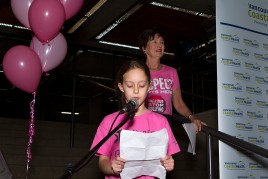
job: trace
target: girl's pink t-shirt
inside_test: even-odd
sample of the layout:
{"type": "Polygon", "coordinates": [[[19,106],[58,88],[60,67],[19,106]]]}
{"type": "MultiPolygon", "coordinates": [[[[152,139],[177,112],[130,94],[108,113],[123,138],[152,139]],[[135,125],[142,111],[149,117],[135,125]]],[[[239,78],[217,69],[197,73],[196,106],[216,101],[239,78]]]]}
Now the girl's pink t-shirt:
{"type": "MultiPolygon", "coordinates": [[[[158,131],[164,128],[166,128],[169,137],[167,155],[171,155],[179,152],[180,150],[179,146],[174,136],[167,120],[165,117],[159,114],[152,112],[148,110],[148,111],[143,114],[138,116],[134,116],[134,118],[130,120],[124,125],[123,125],[121,129],[108,139],[97,151],[96,155],[101,155],[108,156],[112,162],[115,157],[120,156],[119,142],[120,138],[120,130],[124,129],[125,130],[129,130],[147,133],[150,133],[158,131]]],[[[116,112],[106,116],[101,123],[98,128],[94,139],[91,148],[98,144],[108,133],[113,122],[118,112],[116,112]]],[[[113,128],[117,126],[121,121],[125,119],[126,115],[124,114],[118,117],[113,126],[113,128]]],[[[116,179],[120,178],[120,176],[105,176],[105,179],[116,179]]],[[[155,177],[147,176],[142,176],[137,179],[152,179],[155,177]]]]}

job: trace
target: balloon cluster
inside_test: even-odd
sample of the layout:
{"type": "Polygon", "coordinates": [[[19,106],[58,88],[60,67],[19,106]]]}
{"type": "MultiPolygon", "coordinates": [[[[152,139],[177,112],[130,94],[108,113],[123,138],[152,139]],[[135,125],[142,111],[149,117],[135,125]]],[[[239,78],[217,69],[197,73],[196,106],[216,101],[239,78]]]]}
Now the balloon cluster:
{"type": "Polygon", "coordinates": [[[18,88],[29,93],[35,92],[39,84],[43,72],[47,72],[58,66],[64,59],[67,53],[67,43],[65,37],[60,32],[61,29],[65,21],[74,16],[80,9],[83,3],[83,0],[11,0],[11,8],[16,18],[26,27],[32,30],[33,36],[29,47],[22,45],[18,45],[11,48],[5,54],[3,61],[3,71],[9,81],[18,88]]]}

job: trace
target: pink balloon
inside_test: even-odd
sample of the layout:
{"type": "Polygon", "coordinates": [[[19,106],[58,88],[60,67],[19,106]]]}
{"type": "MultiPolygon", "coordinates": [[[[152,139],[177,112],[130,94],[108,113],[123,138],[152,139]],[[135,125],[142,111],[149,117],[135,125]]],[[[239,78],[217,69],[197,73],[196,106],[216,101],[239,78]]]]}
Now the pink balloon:
{"type": "Polygon", "coordinates": [[[67,53],[67,43],[64,36],[60,33],[57,36],[49,42],[44,44],[44,43],[41,42],[34,36],[31,41],[30,47],[36,52],[39,57],[39,58],[41,61],[42,68],[44,72],[46,72],[53,69],[59,65],[64,59],[67,53]]]}
{"type": "Polygon", "coordinates": [[[69,19],[75,15],[81,8],[83,4],[84,0],[60,0],[64,7],[66,16],[66,20],[69,19]]]}
{"type": "Polygon", "coordinates": [[[30,28],[28,16],[29,9],[33,0],[11,0],[11,7],[13,12],[15,16],[25,27],[30,28]]]}
{"type": "Polygon", "coordinates": [[[29,23],[32,30],[37,38],[42,42],[47,42],[56,37],[59,33],[59,32],[63,25],[65,20],[65,12],[64,8],[62,4],[59,0],[34,0],[30,7],[29,12],[29,23]]]}
{"type": "Polygon", "coordinates": [[[38,55],[30,48],[22,45],[18,45],[13,47],[8,50],[4,56],[3,61],[3,70],[5,75],[10,82],[15,86],[20,89],[29,93],[35,92],[39,84],[41,77],[42,73],[42,69],[40,61],[38,55]]]}

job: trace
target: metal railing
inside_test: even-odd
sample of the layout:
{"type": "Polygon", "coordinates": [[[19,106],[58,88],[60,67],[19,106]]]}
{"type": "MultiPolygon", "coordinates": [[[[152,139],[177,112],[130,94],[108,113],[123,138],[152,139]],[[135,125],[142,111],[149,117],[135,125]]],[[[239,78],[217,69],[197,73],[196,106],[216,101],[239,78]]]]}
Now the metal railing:
{"type": "MultiPolygon", "coordinates": [[[[215,163],[213,151],[213,138],[216,138],[218,142],[219,141],[223,142],[245,154],[251,154],[246,156],[248,156],[252,159],[258,162],[266,162],[268,158],[268,150],[259,146],[253,144],[242,140],[225,133],[212,128],[208,126],[203,125],[201,131],[206,134],[207,155],[207,159],[208,179],[215,179],[214,166],[218,166],[215,163]],[[266,160],[263,158],[265,156],[266,160]]],[[[171,117],[177,121],[182,124],[184,123],[188,123],[189,121],[182,117],[175,114],[171,117]]]]}
{"type": "Polygon", "coordinates": [[[259,146],[253,144],[242,140],[222,132],[207,126],[202,126],[202,132],[206,133],[207,149],[207,154],[208,174],[208,178],[210,179],[214,179],[215,177],[213,172],[214,170],[213,166],[215,166],[213,162],[214,162],[213,157],[213,146],[212,137],[214,137],[218,140],[225,143],[234,148],[239,150],[240,152],[248,154],[250,153],[251,154],[246,156],[248,156],[252,159],[261,161],[263,159],[260,157],[264,157],[268,159],[268,150],[259,146]]]}

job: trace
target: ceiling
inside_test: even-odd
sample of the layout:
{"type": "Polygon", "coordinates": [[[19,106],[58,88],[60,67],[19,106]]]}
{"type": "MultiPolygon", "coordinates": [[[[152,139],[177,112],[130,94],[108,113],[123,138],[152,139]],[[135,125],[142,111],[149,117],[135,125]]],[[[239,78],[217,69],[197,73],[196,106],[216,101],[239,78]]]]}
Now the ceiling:
{"type": "MultiPolygon", "coordinates": [[[[215,0],[198,0],[194,1],[184,0],[158,0],[154,1],[144,0],[85,0],[79,12],[74,16],[65,22],[60,32],[65,36],[68,44],[68,52],[63,62],[56,68],[48,72],[43,74],[37,93],[41,94],[40,100],[48,100],[49,96],[54,100],[41,105],[55,106],[55,100],[61,98],[61,104],[52,108],[62,110],[65,103],[63,98],[72,99],[72,95],[75,94],[77,98],[89,100],[95,99],[102,95],[106,98],[110,98],[112,91],[114,74],[120,65],[124,60],[134,58],[141,59],[145,58],[137,48],[137,38],[140,33],[147,28],[153,27],[157,27],[163,30],[166,35],[165,42],[167,54],[164,57],[162,62],[172,66],[178,69],[183,88],[184,93],[191,96],[186,97],[187,103],[193,105],[193,96],[202,96],[203,99],[212,100],[205,108],[215,108],[216,91],[215,82],[215,73],[216,69],[215,60],[215,0]],[[204,88],[215,88],[215,90],[210,90],[208,95],[204,94],[204,88]],[[119,44],[129,46],[127,47],[117,46],[119,44]],[[73,86],[77,87],[74,93],[73,86]],[[204,84],[204,80],[209,81],[204,84]]],[[[33,32],[29,30],[15,28],[14,25],[23,26],[16,18],[11,9],[10,0],[0,0],[0,23],[9,24],[13,26],[6,26],[0,25],[0,71],[2,71],[2,61],[5,54],[12,46],[19,45],[24,45],[29,46],[31,40],[33,36],[33,32]]],[[[0,75],[0,101],[2,110],[0,116],[27,116],[29,111],[28,106],[32,96],[20,90],[10,84],[3,72],[0,75]]]]}

